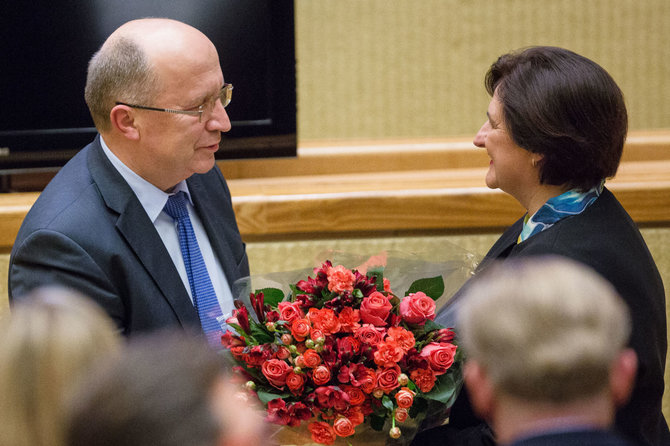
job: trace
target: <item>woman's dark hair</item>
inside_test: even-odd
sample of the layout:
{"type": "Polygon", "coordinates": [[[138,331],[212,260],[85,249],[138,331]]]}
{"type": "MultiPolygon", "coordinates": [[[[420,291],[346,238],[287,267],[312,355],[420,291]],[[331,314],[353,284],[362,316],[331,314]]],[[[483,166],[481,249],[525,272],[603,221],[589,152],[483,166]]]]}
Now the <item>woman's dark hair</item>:
{"type": "Polygon", "coordinates": [[[540,173],[540,182],[544,184],[561,185],[586,190],[615,175],[620,161],[627,132],[627,114],[622,92],[613,79],[604,69],[594,62],[569,50],[555,47],[531,47],[520,51],[502,55],[490,68],[485,77],[486,88],[491,97],[495,93],[502,105],[503,120],[515,143],[526,150],[543,155],[540,173]]]}

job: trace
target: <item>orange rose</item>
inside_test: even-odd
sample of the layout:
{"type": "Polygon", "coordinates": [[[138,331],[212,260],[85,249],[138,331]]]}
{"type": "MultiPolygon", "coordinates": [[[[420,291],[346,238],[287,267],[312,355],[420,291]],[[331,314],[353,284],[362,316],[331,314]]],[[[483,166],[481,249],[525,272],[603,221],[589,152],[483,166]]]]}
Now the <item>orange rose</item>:
{"type": "Polygon", "coordinates": [[[353,435],[355,432],[354,425],[351,420],[343,416],[340,416],[334,421],[333,428],[337,436],[342,437],[347,437],[353,435]]]}
{"type": "Polygon", "coordinates": [[[307,349],[302,355],[304,366],[308,368],[314,368],[320,364],[322,360],[319,354],[315,350],[311,349],[307,349]]]}
{"type": "Polygon", "coordinates": [[[334,430],[329,424],[325,422],[313,422],[308,425],[308,428],[311,433],[312,440],[317,443],[328,445],[330,445],[334,443],[336,439],[336,435],[334,430]]]}
{"type": "Polygon", "coordinates": [[[295,319],[291,324],[291,333],[297,341],[302,341],[309,335],[311,327],[309,321],[303,317],[299,319],[295,319]]]}
{"type": "Polygon", "coordinates": [[[395,398],[399,408],[407,409],[412,406],[415,393],[406,387],[403,387],[396,393],[395,398]]]}
{"type": "Polygon", "coordinates": [[[331,377],[331,373],[328,367],[324,365],[320,365],[313,370],[312,375],[313,382],[317,385],[323,385],[329,382],[331,377]]]}

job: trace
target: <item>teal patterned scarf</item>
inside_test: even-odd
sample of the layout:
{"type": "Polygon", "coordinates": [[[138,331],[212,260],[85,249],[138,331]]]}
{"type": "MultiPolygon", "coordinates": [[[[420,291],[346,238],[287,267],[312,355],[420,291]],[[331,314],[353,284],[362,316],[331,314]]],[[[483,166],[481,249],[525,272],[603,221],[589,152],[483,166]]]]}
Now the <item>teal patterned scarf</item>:
{"type": "Polygon", "coordinates": [[[526,215],[523,228],[518,238],[518,243],[522,242],[534,235],[552,226],[561,219],[574,215],[580,214],[598,198],[601,193],[604,186],[604,182],[599,185],[592,188],[586,192],[581,192],[575,189],[570,190],[560,195],[550,199],[530,218],[526,215]]]}

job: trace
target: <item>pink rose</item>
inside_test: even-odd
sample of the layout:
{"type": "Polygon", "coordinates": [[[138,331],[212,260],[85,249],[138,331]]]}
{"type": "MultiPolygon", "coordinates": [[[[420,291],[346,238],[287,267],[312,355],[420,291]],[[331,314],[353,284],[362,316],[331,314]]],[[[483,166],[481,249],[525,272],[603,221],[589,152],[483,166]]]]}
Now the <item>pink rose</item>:
{"type": "Polygon", "coordinates": [[[430,367],[436,375],[440,375],[446,372],[450,368],[453,363],[455,354],[457,349],[456,345],[448,343],[438,343],[432,342],[425,346],[424,346],[420,353],[420,356],[428,361],[430,367]]]}
{"type": "Polygon", "coordinates": [[[280,318],[288,322],[292,322],[296,319],[303,318],[304,314],[300,308],[299,304],[296,302],[279,302],[278,307],[280,314],[280,318]]]}
{"type": "Polygon", "coordinates": [[[282,360],[276,359],[270,359],[262,363],[261,371],[271,385],[277,388],[282,389],[286,384],[286,380],[290,372],[293,370],[291,366],[282,360]]]}
{"type": "Polygon", "coordinates": [[[402,299],[399,306],[399,312],[405,322],[415,324],[424,324],[428,319],[433,320],[435,317],[435,313],[436,305],[434,300],[422,292],[419,292],[410,294],[402,299]]]}
{"type": "Polygon", "coordinates": [[[392,308],[391,304],[386,296],[379,292],[375,291],[362,300],[359,311],[363,322],[375,325],[376,326],[386,326],[386,320],[392,308]]]}

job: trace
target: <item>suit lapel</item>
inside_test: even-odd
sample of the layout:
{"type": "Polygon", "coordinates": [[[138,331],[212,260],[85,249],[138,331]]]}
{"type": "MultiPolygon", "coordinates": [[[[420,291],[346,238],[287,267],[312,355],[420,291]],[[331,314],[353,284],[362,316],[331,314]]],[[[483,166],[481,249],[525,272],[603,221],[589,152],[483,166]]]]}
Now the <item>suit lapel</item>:
{"type": "Polygon", "coordinates": [[[211,199],[207,194],[207,187],[204,183],[206,176],[215,175],[214,171],[204,175],[195,175],[187,180],[189,189],[196,209],[207,234],[213,250],[220,262],[230,287],[232,287],[234,281],[238,278],[237,263],[233,255],[233,250],[227,243],[228,240],[235,240],[236,233],[231,233],[231,226],[236,229],[236,221],[222,211],[224,204],[211,199]]]}
{"type": "Polygon", "coordinates": [[[89,158],[89,166],[93,180],[95,181],[106,204],[109,208],[118,214],[117,228],[145,269],[136,273],[136,275],[148,274],[147,280],[152,280],[162,295],[169,303],[182,325],[188,325],[199,324],[198,317],[176,269],[158,233],[130,187],[112,165],[104,153],[97,138],[96,143],[90,153],[89,158]]]}

